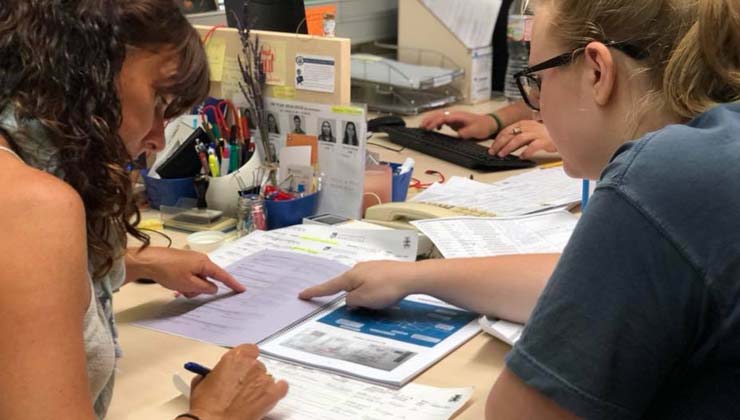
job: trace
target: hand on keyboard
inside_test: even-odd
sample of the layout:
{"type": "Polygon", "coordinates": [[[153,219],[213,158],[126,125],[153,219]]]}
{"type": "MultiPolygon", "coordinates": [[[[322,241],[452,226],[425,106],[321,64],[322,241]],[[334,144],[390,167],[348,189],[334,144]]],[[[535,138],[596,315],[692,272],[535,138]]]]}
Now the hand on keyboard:
{"type": "Polygon", "coordinates": [[[391,142],[464,167],[484,171],[492,171],[525,168],[534,166],[535,162],[520,159],[512,155],[501,158],[497,156],[493,156],[488,153],[488,148],[471,141],[462,141],[458,138],[445,135],[440,133],[419,128],[413,128],[386,126],[381,129],[387,133],[391,142]]]}
{"type": "Polygon", "coordinates": [[[460,111],[437,111],[428,114],[421,122],[420,128],[428,130],[438,130],[444,125],[449,126],[458,133],[459,137],[466,139],[484,140],[490,138],[491,133],[497,131],[496,122],[489,116],[460,111]]]}
{"type": "Polygon", "coordinates": [[[517,150],[524,147],[519,157],[526,159],[534,155],[534,153],[540,150],[544,150],[548,152],[557,152],[557,149],[552,141],[544,124],[538,121],[530,120],[524,120],[513,124],[503,129],[497,136],[494,142],[488,151],[493,155],[506,156],[517,150]]]}

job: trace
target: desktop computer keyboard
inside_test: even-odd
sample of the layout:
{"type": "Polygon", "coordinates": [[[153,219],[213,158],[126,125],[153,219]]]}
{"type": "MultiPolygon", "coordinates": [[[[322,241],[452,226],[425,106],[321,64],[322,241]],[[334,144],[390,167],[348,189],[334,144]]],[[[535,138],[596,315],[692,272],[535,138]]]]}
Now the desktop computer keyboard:
{"type": "Polygon", "coordinates": [[[449,136],[441,133],[421,129],[396,126],[382,126],[377,130],[387,133],[391,142],[467,168],[483,171],[509,170],[533,167],[537,164],[530,160],[524,160],[512,155],[502,158],[488,154],[488,148],[471,141],[449,136]]]}

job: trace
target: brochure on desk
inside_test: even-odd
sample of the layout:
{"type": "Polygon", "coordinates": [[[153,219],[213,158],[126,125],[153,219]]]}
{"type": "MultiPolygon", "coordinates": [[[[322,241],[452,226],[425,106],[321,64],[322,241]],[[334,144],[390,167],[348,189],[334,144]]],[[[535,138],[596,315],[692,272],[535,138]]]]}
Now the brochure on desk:
{"type": "Polygon", "coordinates": [[[401,387],[439,360],[477,334],[480,330],[476,314],[460,309],[425,295],[412,295],[387,310],[378,311],[361,308],[349,308],[342,302],[336,302],[302,323],[260,343],[261,352],[266,356],[293,362],[393,387],[401,387]]]}

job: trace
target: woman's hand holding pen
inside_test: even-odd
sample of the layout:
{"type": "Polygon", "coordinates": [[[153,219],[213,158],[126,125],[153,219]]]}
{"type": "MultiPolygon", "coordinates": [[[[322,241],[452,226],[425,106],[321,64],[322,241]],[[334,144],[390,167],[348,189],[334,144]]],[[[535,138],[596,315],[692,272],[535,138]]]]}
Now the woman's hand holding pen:
{"type": "Polygon", "coordinates": [[[299,298],[308,300],[317,297],[333,295],[342,291],[347,291],[346,300],[347,305],[355,307],[365,307],[375,309],[380,309],[388,307],[396,303],[408,295],[412,293],[412,285],[415,281],[416,267],[415,263],[392,261],[373,261],[356,264],[353,268],[339,276],[322,284],[306,289],[299,294],[299,298]]]}
{"type": "Polygon", "coordinates": [[[490,115],[482,115],[461,111],[437,111],[426,114],[419,127],[428,130],[439,130],[444,124],[456,131],[461,138],[481,140],[487,139],[498,129],[496,121],[490,115]]]}
{"type": "Polygon", "coordinates": [[[203,294],[215,294],[218,288],[214,280],[223,284],[237,292],[242,292],[247,289],[227,272],[210,260],[207,255],[193,251],[159,247],[148,247],[142,250],[130,249],[126,255],[127,271],[127,280],[133,280],[139,278],[150,278],[166,288],[177,291],[190,298],[203,294]]]}
{"type": "Polygon", "coordinates": [[[257,360],[259,349],[253,345],[241,345],[227,352],[208,375],[195,377],[191,385],[191,398],[189,414],[195,415],[204,420],[254,420],[261,419],[288,393],[288,384],[284,381],[276,381],[266,370],[265,366],[257,360]]]}

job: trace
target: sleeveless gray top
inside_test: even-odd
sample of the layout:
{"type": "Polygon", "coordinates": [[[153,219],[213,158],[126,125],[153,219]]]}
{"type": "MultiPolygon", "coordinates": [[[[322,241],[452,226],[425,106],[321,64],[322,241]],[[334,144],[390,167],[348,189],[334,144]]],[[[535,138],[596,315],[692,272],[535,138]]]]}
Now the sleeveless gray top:
{"type": "MultiPolygon", "coordinates": [[[[123,259],[118,259],[109,273],[102,278],[92,282],[92,261],[88,268],[88,281],[90,285],[90,301],[84,317],[84,337],[89,385],[96,416],[100,419],[104,418],[112,396],[115,362],[120,353],[117,348],[116,339],[117,335],[113,319],[111,300],[113,291],[118,289],[123,284],[125,272],[123,259]]],[[[17,153],[26,164],[49,173],[58,177],[62,176],[54,149],[47,141],[45,133],[38,123],[32,121],[22,125],[29,138],[15,144],[17,153]]],[[[12,112],[6,109],[0,116],[0,127],[12,137],[18,129],[18,124],[12,112]]],[[[6,150],[0,149],[0,153],[6,153],[6,150]]]]}

